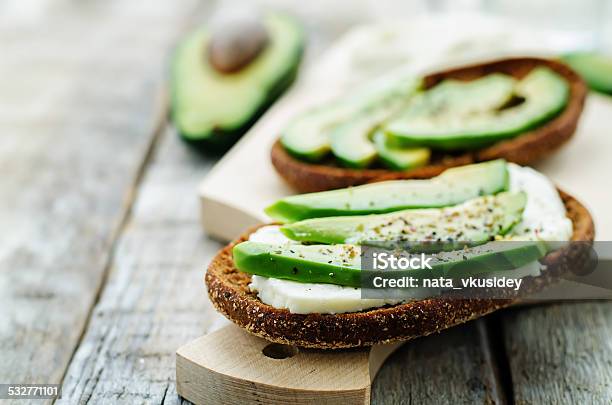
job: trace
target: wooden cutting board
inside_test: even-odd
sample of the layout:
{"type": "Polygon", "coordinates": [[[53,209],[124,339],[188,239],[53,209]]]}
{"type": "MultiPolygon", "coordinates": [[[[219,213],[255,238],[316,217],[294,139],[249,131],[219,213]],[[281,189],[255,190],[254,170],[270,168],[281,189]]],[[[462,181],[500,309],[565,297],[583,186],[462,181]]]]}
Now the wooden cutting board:
{"type": "Polygon", "coordinates": [[[370,386],[377,372],[388,356],[399,347],[401,343],[375,346],[368,349],[331,351],[300,349],[290,346],[275,344],[249,334],[234,325],[229,325],[211,334],[202,337],[180,348],[177,352],[177,392],[183,397],[197,404],[207,404],[218,403],[243,405],[249,403],[276,404],[368,404],[370,400],[370,386]]]}

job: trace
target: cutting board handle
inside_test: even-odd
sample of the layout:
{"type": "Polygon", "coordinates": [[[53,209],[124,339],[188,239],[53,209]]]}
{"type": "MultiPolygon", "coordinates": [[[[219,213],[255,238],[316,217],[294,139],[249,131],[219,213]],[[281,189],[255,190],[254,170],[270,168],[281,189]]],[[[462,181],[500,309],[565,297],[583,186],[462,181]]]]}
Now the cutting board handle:
{"type": "Polygon", "coordinates": [[[386,359],[400,344],[378,345],[371,348],[328,351],[299,348],[273,343],[249,334],[234,325],[229,325],[211,334],[199,338],[183,346],[177,351],[176,366],[178,394],[197,404],[214,404],[218,403],[247,405],[251,403],[282,404],[324,404],[328,403],[349,404],[369,404],[371,382],[386,359]]]}

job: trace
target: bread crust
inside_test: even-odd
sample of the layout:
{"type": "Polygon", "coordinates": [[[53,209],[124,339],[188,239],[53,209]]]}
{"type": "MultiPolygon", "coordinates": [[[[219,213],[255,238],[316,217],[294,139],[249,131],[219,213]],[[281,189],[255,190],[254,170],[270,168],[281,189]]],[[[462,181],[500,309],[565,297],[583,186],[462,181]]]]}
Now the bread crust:
{"type": "Polygon", "coordinates": [[[471,80],[496,72],[507,74],[520,79],[537,66],[546,66],[562,76],[568,81],[570,88],[570,95],[568,104],[563,112],[542,126],[511,139],[498,142],[488,147],[456,155],[445,155],[435,156],[429,165],[411,170],[400,172],[383,169],[354,169],[341,167],[334,165],[335,159],[325,163],[314,164],[302,161],[289,154],[278,140],[271,149],[271,160],[277,172],[295,189],[300,192],[314,192],[347,187],[366,183],[383,176],[399,175],[403,178],[428,178],[434,176],[451,167],[500,158],[523,165],[532,163],[548,155],[568,141],[575,132],[584,104],[587,93],[586,85],[579,75],[566,65],[558,61],[531,57],[501,59],[485,63],[455,68],[428,75],[424,79],[425,88],[429,88],[446,79],[471,80]]]}
{"type": "MultiPolygon", "coordinates": [[[[239,326],[251,333],[273,342],[311,348],[326,349],[350,348],[410,339],[431,334],[455,325],[475,319],[516,302],[518,297],[503,299],[480,298],[470,299],[434,298],[351,313],[335,314],[294,314],[285,309],[277,309],[260,301],[255,294],[249,291],[250,275],[236,269],[232,256],[232,249],[234,245],[248,239],[255,227],[221,250],[209,265],[205,278],[209,296],[216,309],[239,326]]],[[[594,225],[588,210],[574,198],[560,191],[568,216],[573,222],[574,231],[571,240],[590,242],[586,244],[572,244],[567,247],[551,253],[543,259],[548,268],[541,276],[524,278],[523,287],[530,292],[535,292],[554,282],[556,277],[571,270],[572,264],[582,261],[589,250],[588,246],[594,239],[594,225]]]]}

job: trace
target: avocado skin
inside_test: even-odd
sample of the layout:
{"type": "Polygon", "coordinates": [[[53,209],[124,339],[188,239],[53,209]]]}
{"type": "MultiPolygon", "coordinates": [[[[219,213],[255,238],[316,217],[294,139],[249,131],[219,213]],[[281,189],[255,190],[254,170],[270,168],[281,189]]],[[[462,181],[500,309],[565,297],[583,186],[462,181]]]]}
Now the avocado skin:
{"type": "MultiPolygon", "coordinates": [[[[266,99],[248,121],[244,122],[241,126],[234,128],[215,128],[212,132],[208,132],[196,134],[189,134],[181,131],[180,127],[176,126],[176,129],[181,139],[186,143],[202,154],[221,154],[225,152],[245,134],[271,106],[294,82],[299,72],[300,64],[304,49],[303,43],[296,53],[296,58],[294,63],[284,76],[280,78],[276,85],[269,91],[266,99]]],[[[170,113],[172,122],[176,122],[175,115],[176,95],[174,91],[172,93],[172,100],[170,113]]]]}
{"type": "Polygon", "coordinates": [[[561,56],[561,60],[579,73],[587,83],[590,89],[608,95],[612,95],[612,56],[607,56],[592,52],[573,52],[561,56]]]}
{"type": "MultiPolygon", "coordinates": [[[[310,260],[299,257],[300,250],[305,249],[322,248],[318,245],[304,246],[297,245],[284,248],[287,250],[291,249],[294,253],[283,252],[279,246],[247,241],[235,245],[232,251],[236,268],[243,272],[256,275],[305,283],[317,283],[332,284],[357,288],[371,285],[371,279],[382,271],[362,270],[359,262],[346,265],[330,264],[327,256],[322,255],[316,260],[310,260]]],[[[481,254],[460,254],[454,260],[442,261],[433,264],[431,270],[427,269],[393,270],[394,277],[436,278],[441,277],[460,278],[495,271],[512,270],[544,257],[548,250],[543,242],[510,242],[501,249],[488,249],[486,245],[480,246],[481,254]]]]}
{"type": "Polygon", "coordinates": [[[268,90],[266,96],[250,116],[237,126],[217,126],[212,129],[198,133],[184,131],[181,127],[176,106],[180,106],[177,83],[180,79],[177,66],[180,55],[182,44],[178,45],[174,51],[171,67],[170,105],[170,118],[174,124],[178,134],[183,141],[201,153],[217,155],[225,152],[252,127],[267,110],[294,82],[298,74],[305,47],[305,41],[303,33],[297,22],[292,18],[283,14],[278,15],[285,20],[289,21],[299,32],[299,42],[293,51],[293,57],[283,73],[268,90]]]}

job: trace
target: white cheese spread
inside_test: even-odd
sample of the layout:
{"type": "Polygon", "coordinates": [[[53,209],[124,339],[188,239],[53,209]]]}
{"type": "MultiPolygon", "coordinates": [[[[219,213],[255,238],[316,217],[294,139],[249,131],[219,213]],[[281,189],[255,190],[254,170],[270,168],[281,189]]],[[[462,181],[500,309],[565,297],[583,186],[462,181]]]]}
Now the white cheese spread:
{"type": "Polygon", "coordinates": [[[527,193],[527,203],[522,216],[522,221],[512,229],[509,236],[514,239],[537,239],[547,241],[569,241],[573,232],[573,226],[571,220],[567,218],[564,205],[555,187],[546,176],[531,168],[509,163],[508,166],[510,174],[510,191],[523,191],[527,193]]]}

